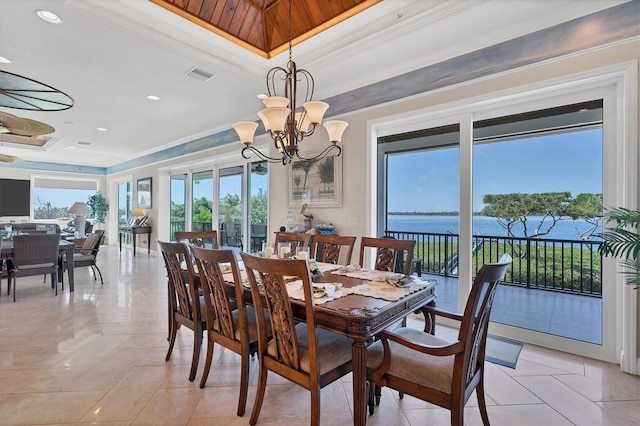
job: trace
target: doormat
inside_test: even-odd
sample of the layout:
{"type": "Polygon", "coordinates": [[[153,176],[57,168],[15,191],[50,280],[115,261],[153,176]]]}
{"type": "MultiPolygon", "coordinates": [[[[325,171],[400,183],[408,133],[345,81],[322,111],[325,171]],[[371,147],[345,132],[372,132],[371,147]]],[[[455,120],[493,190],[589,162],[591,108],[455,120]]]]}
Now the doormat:
{"type": "MultiPolygon", "coordinates": [[[[523,343],[513,340],[488,334],[485,353],[485,360],[494,364],[500,365],[515,369],[519,356],[523,346],[523,343]]],[[[458,334],[458,330],[452,327],[436,324],[436,336],[448,340],[453,341],[457,339],[458,334]]]]}

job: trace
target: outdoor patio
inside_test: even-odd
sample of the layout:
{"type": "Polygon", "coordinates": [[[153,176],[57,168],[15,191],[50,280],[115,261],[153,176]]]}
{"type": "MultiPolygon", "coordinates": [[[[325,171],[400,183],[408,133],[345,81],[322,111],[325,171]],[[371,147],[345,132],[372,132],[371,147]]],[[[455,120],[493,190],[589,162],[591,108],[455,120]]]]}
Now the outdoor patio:
{"type": "MultiPolygon", "coordinates": [[[[577,295],[546,290],[530,289],[505,284],[501,284],[498,288],[492,309],[491,320],[496,322],[597,344],[602,344],[602,299],[593,296],[577,295]]],[[[458,285],[458,279],[454,277],[446,277],[422,273],[424,278],[433,278],[439,282],[436,291],[437,298],[436,302],[438,307],[450,311],[457,311],[458,285]]]]}

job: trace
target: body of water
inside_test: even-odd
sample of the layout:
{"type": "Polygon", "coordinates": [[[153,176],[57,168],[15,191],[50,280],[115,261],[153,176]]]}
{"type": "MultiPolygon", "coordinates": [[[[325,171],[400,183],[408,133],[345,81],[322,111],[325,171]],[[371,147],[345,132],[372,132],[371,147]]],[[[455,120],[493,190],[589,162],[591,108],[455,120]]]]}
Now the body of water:
{"type": "MultiPolygon", "coordinates": [[[[456,216],[410,215],[389,215],[387,230],[392,231],[439,233],[459,233],[458,228],[459,222],[456,216]]],[[[581,231],[587,230],[590,225],[583,220],[576,220],[575,224],[570,220],[560,220],[551,230],[548,235],[542,236],[541,238],[576,240],[580,238],[575,226],[581,231]]],[[[495,217],[479,216],[473,216],[473,234],[487,236],[507,236],[507,231],[497,221],[495,217]]],[[[528,232],[530,236],[541,221],[541,217],[532,216],[527,221],[528,232]]],[[[514,236],[519,237],[524,237],[523,226],[519,223],[514,226],[514,236]]],[[[551,222],[547,219],[541,229],[547,230],[551,222]]],[[[595,233],[599,233],[603,230],[599,227],[595,233]]]]}

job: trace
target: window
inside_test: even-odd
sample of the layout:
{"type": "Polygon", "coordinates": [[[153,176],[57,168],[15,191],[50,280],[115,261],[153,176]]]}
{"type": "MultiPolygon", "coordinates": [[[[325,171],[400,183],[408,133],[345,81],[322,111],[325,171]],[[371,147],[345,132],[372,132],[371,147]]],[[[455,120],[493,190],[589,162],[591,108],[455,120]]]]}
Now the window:
{"type": "Polygon", "coordinates": [[[67,211],[74,202],[86,202],[89,196],[94,195],[98,188],[98,182],[94,180],[75,180],[44,177],[33,177],[33,216],[35,220],[61,220],[70,219],[72,215],[68,214],[67,211]]]}

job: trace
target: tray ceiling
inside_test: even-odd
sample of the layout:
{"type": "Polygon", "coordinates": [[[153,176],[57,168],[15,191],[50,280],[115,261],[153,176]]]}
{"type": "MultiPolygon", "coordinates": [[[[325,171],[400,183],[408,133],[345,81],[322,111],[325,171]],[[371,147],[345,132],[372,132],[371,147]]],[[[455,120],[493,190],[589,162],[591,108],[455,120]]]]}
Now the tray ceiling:
{"type": "MultiPolygon", "coordinates": [[[[288,48],[289,30],[289,0],[149,0],[152,2],[245,48],[266,58],[270,58],[280,53],[288,48]]],[[[292,45],[297,44],[331,27],[378,3],[383,0],[294,0],[292,4],[292,18],[293,24],[291,29],[292,45]]]]}

